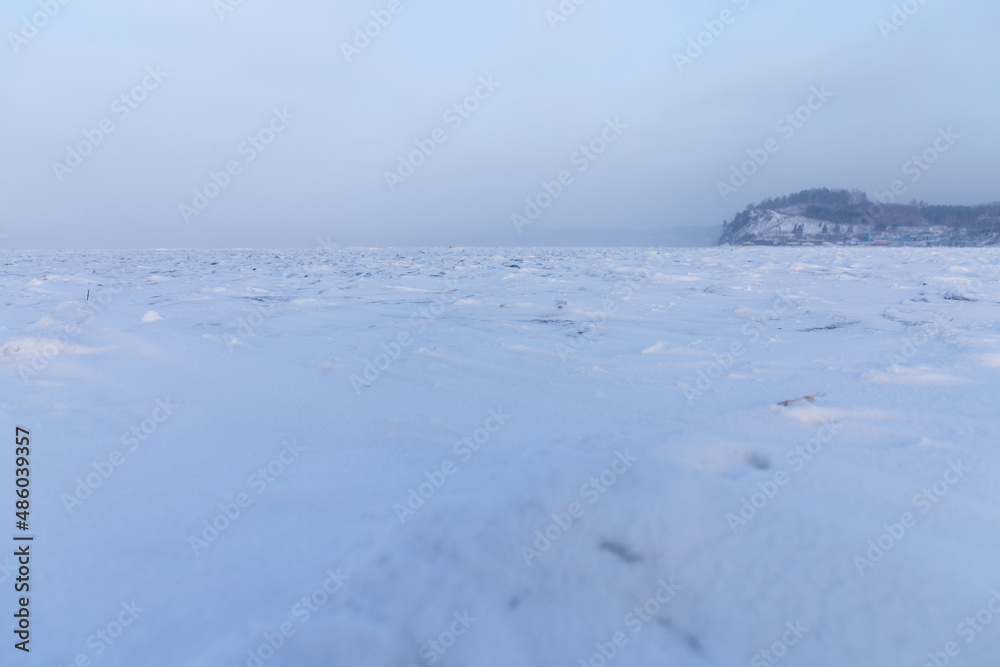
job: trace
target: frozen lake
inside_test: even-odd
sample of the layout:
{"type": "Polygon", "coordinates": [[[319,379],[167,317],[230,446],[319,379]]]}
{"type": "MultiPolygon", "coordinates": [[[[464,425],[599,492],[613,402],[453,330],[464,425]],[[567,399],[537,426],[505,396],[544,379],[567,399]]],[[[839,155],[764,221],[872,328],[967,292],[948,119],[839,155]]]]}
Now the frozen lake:
{"type": "MultiPolygon", "coordinates": [[[[32,434],[32,652],[18,664],[168,667],[373,665],[556,666],[920,665],[943,658],[960,665],[993,665],[1000,656],[1000,446],[1000,251],[988,249],[828,248],[289,250],[0,253],[0,414],[10,434],[2,494],[13,513],[14,426],[32,434]]],[[[14,557],[0,557],[4,609],[13,610],[14,557]]]]}

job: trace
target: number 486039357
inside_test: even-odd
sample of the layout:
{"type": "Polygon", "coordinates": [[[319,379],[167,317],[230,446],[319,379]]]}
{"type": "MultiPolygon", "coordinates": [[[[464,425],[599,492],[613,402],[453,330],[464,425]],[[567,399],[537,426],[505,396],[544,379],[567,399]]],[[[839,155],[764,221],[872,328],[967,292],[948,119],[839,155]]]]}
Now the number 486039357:
{"type": "Polygon", "coordinates": [[[16,427],[15,439],[16,443],[15,458],[16,470],[16,494],[18,498],[15,504],[17,510],[16,515],[18,520],[17,527],[22,530],[28,530],[28,519],[30,504],[29,498],[30,494],[30,481],[29,476],[30,434],[28,430],[21,427],[16,427]]]}

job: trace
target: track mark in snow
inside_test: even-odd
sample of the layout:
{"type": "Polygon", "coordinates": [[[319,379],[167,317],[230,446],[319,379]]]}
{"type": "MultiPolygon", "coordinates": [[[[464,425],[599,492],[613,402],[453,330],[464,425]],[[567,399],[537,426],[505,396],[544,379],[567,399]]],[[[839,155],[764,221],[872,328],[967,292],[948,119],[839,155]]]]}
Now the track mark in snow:
{"type": "Polygon", "coordinates": [[[700,471],[731,479],[735,479],[747,473],[749,469],[758,470],[766,470],[770,468],[770,460],[767,455],[751,447],[726,441],[715,441],[698,443],[691,456],[685,459],[684,463],[690,467],[700,471]]]}
{"type": "Polygon", "coordinates": [[[599,548],[609,552],[616,556],[628,564],[633,564],[643,560],[642,556],[635,553],[626,546],[616,541],[610,540],[604,540],[600,543],[599,548]]]}
{"type": "Polygon", "coordinates": [[[829,325],[799,330],[802,332],[807,332],[829,330],[834,330],[845,327],[855,325],[861,323],[857,321],[849,321],[851,322],[834,323],[829,325]]]}

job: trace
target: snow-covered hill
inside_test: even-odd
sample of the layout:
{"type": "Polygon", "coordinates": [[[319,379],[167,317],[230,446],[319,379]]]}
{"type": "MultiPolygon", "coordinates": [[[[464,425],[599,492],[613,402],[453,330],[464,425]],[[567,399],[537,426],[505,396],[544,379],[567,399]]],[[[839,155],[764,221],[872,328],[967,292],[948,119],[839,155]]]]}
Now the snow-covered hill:
{"type": "Polygon", "coordinates": [[[738,244],[750,241],[777,244],[782,244],[796,239],[796,237],[817,237],[824,233],[824,229],[829,227],[826,223],[797,214],[770,210],[756,210],[749,211],[749,222],[730,238],[726,241],[731,244],[738,244]]]}
{"type": "Polygon", "coordinates": [[[725,224],[719,243],[733,245],[851,245],[868,244],[904,247],[985,247],[1000,244],[1000,203],[978,206],[944,206],[915,202],[908,204],[894,203],[894,196],[884,195],[872,201],[861,191],[814,189],[750,205],[725,224]]]}
{"type": "MultiPolygon", "coordinates": [[[[952,665],[992,665],[1000,658],[999,594],[1000,506],[997,390],[1000,385],[1000,254],[987,249],[713,248],[709,249],[217,251],[3,253],[0,257],[0,416],[9,437],[0,490],[13,527],[14,425],[32,431],[32,651],[8,663],[41,666],[245,667],[594,665],[716,667],[775,664],[817,667],[921,665],[952,649],[952,665]]],[[[0,555],[0,598],[12,642],[14,557],[0,555]]]]}

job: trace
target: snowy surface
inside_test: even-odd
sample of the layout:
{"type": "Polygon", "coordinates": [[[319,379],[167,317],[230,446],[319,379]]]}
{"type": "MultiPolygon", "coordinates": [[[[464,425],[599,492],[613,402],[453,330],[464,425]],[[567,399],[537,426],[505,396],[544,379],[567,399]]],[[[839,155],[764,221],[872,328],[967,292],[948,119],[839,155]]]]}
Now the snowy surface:
{"type": "Polygon", "coordinates": [[[828,223],[801,215],[793,214],[771,210],[752,211],[752,221],[737,232],[737,240],[760,238],[760,239],[787,240],[794,232],[796,228],[801,225],[804,236],[817,236],[821,234],[824,226],[832,227],[834,223],[828,223]]]}
{"type": "MultiPolygon", "coordinates": [[[[952,665],[993,666],[1000,660],[1000,616],[983,624],[994,590],[1000,590],[1000,315],[1000,254],[987,249],[718,248],[674,250],[437,250],[53,252],[0,254],[0,416],[12,451],[15,424],[32,430],[33,650],[16,664],[154,667],[393,665],[492,666],[604,664],[630,666],[714,666],[780,664],[816,667],[922,665],[954,641],[952,665]],[[425,481],[445,482],[411,514],[399,510],[425,481]],[[739,518],[743,500],[761,505],[749,519],[739,518]]],[[[2,633],[12,644],[12,558],[0,556],[2,633]]],[[[1,497],[13,536],[13,456],[4,455],[1,497]]]]}

